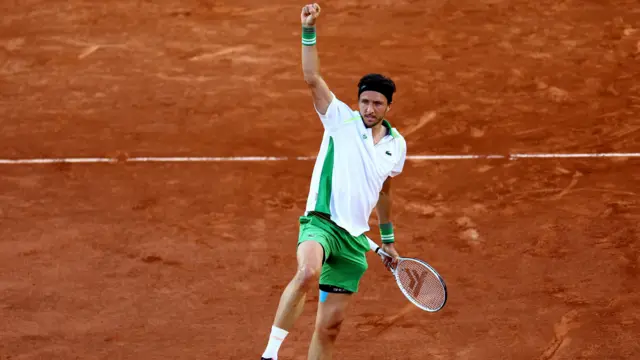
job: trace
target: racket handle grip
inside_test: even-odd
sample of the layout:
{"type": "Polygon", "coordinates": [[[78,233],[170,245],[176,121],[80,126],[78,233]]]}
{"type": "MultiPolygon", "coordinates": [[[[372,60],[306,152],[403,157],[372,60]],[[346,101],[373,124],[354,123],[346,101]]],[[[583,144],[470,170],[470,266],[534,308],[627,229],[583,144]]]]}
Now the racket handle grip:
{"type": "Polygon", "coordinates": [[[381,257],[381,259],[390,258],[391,256],[389,255],[380,248],[374,241],[369,238],[368,237],[368,241],[371,249],[373,251],[381,257]]]}
{"type": "Polygon", "coordinates": [[[371,250],[377,253],[380,248],[374,241],[367,237],[371,250]]]}

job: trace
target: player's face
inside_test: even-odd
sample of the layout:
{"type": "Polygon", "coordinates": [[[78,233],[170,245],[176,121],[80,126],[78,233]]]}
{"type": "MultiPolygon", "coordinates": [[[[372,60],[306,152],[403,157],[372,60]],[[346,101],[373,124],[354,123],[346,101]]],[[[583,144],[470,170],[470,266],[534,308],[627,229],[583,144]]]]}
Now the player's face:
{"type": "Polygon", "coordinates": [[[373,91],[365,91],[361,93],[359,100],[359,109],[365,124],[368,127],[372,127],[378,124],[383,120],[390,108],[385,96],[380,93],[373,91]]]}

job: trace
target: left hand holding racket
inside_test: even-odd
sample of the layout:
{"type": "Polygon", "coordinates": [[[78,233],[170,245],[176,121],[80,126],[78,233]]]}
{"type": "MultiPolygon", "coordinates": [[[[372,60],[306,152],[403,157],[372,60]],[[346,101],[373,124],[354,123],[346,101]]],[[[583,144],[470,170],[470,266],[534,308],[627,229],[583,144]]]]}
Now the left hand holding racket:
{"type": "Polygon", "coordinates": [[[384,244],[383,242],[381,249],[386,256],[381,256],[384,264],[388,269],[392,271],[397,265],[400,258],[400,256],[395,248],[394,244],[384,244]]]}

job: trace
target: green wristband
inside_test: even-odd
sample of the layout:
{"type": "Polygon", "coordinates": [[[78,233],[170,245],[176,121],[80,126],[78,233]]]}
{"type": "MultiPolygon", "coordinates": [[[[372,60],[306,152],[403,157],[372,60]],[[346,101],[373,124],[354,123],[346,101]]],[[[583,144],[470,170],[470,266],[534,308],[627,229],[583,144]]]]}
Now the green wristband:
{"type": "Polygon", "coordinates": [[[316,44],[316,30],[315,26],[310,27],[304,26],[302,28],[302,44],[305,46],[312,46],[316,44]]]}
{"type": "Polygon", "coordinates": [[[380,224],[379,226],[381,237],[382,244],[383,243],[394,243],[395,241],[393,227],[392,223],[388,223],[384,224],[380,224]]]}

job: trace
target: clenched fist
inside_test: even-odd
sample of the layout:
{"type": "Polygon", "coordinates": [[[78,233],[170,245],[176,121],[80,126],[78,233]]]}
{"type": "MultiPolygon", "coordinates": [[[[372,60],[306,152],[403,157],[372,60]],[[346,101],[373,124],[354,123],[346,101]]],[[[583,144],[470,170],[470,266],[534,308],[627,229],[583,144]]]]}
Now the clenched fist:
{"type": "Polygon", "coordinates": [[[317,18],[320,14],[321,10],[320,6],[316,3],[306,5],[302,8],[301,17],[301,22],[303,26],[314,26],[317,18]]]}

